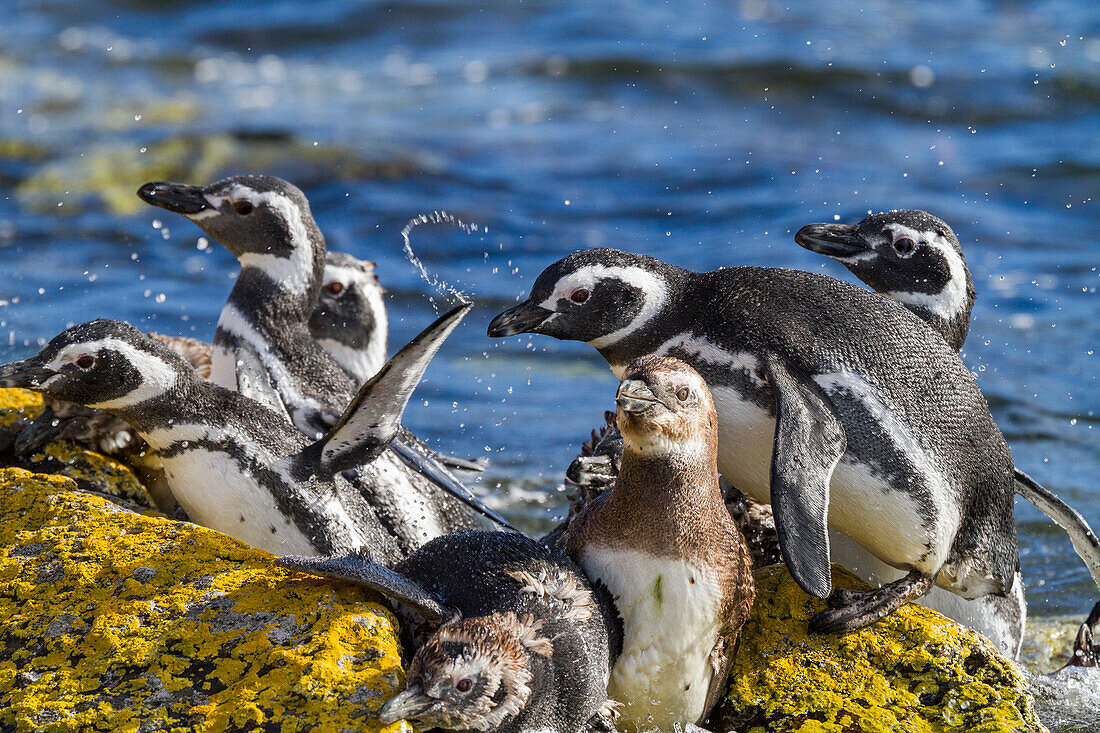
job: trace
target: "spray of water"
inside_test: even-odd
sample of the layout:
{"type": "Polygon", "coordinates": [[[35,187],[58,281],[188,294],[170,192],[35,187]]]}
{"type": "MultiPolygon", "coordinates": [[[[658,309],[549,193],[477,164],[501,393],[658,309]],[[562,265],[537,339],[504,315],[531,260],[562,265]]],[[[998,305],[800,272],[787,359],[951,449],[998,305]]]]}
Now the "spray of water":
{"type": "MultiPolygon", "coordinates": [[[[401,232],[404,243],[403,248],[406,258],[419,272],[422,278],[439,293],[447,293],[463,304],[471,302],[470,298],[464,293],[440,278],[429,273],[420,259],[415,253],[411,245],[410,236],[412,230],[419,225],[428,224],[448,224],[459,228],[468,234],[472,234],[483,230],[475,223],[467,223],[451,214],[444,211],[435,211],[416,216],[407,223],[401,232]]],[[[433,297],[428,298],[436,312],[440,311],[433,297]]]]}

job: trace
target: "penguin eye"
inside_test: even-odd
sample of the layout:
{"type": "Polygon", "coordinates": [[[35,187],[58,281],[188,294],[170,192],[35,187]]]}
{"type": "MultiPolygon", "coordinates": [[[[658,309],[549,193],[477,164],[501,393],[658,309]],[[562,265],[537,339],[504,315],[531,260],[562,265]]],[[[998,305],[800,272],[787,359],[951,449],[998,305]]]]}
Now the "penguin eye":
{"type": "Polygon", "coordinates": [[[95,358],[89,354],[82,354],[74,362],[79,369],[86,371],[92,368],[95,364],[95,358]]]}
{"type": "Polygon", "coordinates": [[[254,208],[252,203],[246,200],[240,200],[233,203],[233,207],[238,214],[244,216],[251,214],[254,208]]]}
{"type": "Polygon", "coordinates": [[[896,252],[900,255],[907,255],[913,251],[915,244],[911,238],[906,237],[902,237],[894,241],[893,245],[896,252]]]}
{"type": "Polygon", "coordinates": [[[573,302],[580,304],[586,302],[590,296],[590,291],[586,288],[579,288],[571,293],[570,298],[573,302]]]}
{"type": "Polygon", "coordinates": [[[345,290],[345,286],[340,281],[334,281],[325,285],[325,289],[330,295],[339,296],[345,290]]]}
{"type": "Polygon", "coordinates": [[[466,677],[461,679],[455,684],[455,688],[458,692],[463,693],[469,692],[473,685],[473,682],[471,678],[466,677]]]}
{"type": "Polygon", "coordinates": [[[691,392],[689,388],[683,385],[676,393],[677,398],[682,402],[687,400],[690,396],[691,392]]]}

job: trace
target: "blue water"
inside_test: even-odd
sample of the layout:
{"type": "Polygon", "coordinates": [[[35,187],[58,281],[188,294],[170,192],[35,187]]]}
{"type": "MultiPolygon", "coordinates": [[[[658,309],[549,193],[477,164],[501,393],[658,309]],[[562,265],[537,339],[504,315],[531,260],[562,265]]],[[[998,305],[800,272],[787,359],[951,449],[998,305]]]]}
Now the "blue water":
{"type": "MultiPolygon", "coordinates": [[[[560,478],[580,442],[610,404],[616,382],[592,348],[532,336],[490,342],[483,333],[490,317],[525,293],[543,267],[579,246],[608,245],[645,252],[694,269],[749,263],[809,269],[848,279],[847,271],[794,245],[791,233],[810,221],[856,221],[870,209],[925,207],[953,224],[961,239],[980,295],[965,353],[1021,466],[1075,505],[1100,527],[1100,429],[1097,202],[1100,185],[1100,12],[1093,1],[900,3],[568,1],[258,2],[17,2],[6,2],[0,45],[0,360],[23,357],[68,324],[103,315],[129,320],[144,328],[209,338],[235,272],[234,259],[215,245],[201,250],[196,227],[165,212],[145,209],[129,194],[147,179],[186,176],[201,183],[225,173],[266,171],[293,179],[307,192],[331,247],[374,259],[388,291],[395,347],[431,320],[433,290],[403,258],[399,231],[416,214],[443,209],[485,229],[473,235],[443,227],[417,227],[412,243],[429,270],[475,297],[479,305],[446,345],[406,415],[409,426],[448,451],[492,459],[481,490],[506,498],[513,517],[541,523],[561,510],[560,478]],[[183,138],[191,147],[168,166],[162,156],[183,138]]],[[[1085,613],[1097,594],[1065,537],[1026,505],[1018,505],[1022,558],[1033,615],[1085,613]]]]}

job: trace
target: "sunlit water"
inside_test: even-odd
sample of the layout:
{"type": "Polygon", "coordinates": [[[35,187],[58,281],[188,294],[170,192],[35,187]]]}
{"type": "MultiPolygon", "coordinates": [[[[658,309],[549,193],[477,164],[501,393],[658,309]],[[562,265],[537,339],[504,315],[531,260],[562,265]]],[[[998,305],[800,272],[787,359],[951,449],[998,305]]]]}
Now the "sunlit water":
{"type": "MultiPolygon", "coordinates": [[[[413,216],[443,209],[482,228],[469,233],[448,226],[419,226],[410,236],[430,278],[471,295],[478,306],[447,343],[406,414],[410,427],[450,452],[492,460],[481,491],[507,497],[507,512],[530,528],[545,524],[563,505],[558,483],[581,441],[611,403],[615,380],[592,348],[536,336],[490,341],[483,333],[489,318],[524,294],[543,267],[575,248],[605,245],[640,251],[698,270],[737,264],[779,265],[848,278],[847,271],[793,244],[792,232],[810,221],[856,221],[870,209],[924,207],[951,222],[963,242],[979,295],[965,355],[1022,467],[1100,524],[1099,348],[1097,191],[1100,185],[1100,21],[1093,2],[964,3],[721,3],[448,1],[374,2],[145,2],[9,3],[0,44],[0,359],[23,357],[68,324],[99,316],[125,319],[147,329],[209,338],[236,271],[234,259],[178,216],[144,207],[131,193],[147,179],[187,177],[201,183],[228,172],[268,172],[291,178],[305,190],[331,247],[375,260],[388,293],[394,349],[431,321],[440,292],[404,259],[401,230],[413,216]]],[[[1063,534],[1027,505],[1018,505],[1021,552],[1032,615],[1085,614],[1096,591],[1063,534]]]]}

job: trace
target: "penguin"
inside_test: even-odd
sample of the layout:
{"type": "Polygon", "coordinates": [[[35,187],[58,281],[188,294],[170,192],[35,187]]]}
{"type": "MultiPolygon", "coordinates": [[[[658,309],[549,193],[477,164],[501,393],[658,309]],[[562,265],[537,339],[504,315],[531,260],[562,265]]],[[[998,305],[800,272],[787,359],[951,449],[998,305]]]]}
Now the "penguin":
{"type": "MultiPolygon", "coordinates": [[[[240,394],[203,380],[187,362],[160,341],[123,322],[101,319],[71,327],[50,341],[37,356],[0,367],[0,385],[36,390],[57,399],[110,412],[132,426],[148,444],[164,470],[174,497],[194,521],[271,552],[311,555],[328,554],[364,548],[380,562],[395,562],[408,554],[401,545],[403,508],[377,498],[373,503],[339,473],[377,460],[397,432],[404,408],[432,357],[471,306],[463,305],[442,316],[403,349],[358,393],[334,428],[316,442],[307,440],[283,415],[240,394]]],[[[381,469],[374,478],[380,486],[394,479],[381,469]]]]}
{"type": "Polygon", "coordinates": [[[847,283],[811,273],[764,267],[734,267],[699,274],[649,257],[603,248],[574,252],[541,272],[528,300],[495,317],[488,328],[490,337],[529,332],[588,342],[602,354],[618,377],[632,360],[648,353],[682,358],[703,375],[713,393],[720,423],[719,469],[731,483],[753,499],[772,504],[782,557],[798,584],[811,595],[829,599],[829,607],[811,619],[812,632],[842,633],[866,626],[926,592],[935,583],[966,599],[1012,593],[1019,562],[1013,516],[1012,457],[970,372],[941,337],[899,304],[847,283]],[[828,522],[905,576],[871,591],[832,590],[828,522]]]}
{"type": "MultiPolygon", "coordinates": [[[[597,430],[593,430],[589,439],[582,444],[580,455],[571,463],[566,472],[566,486],[575,488],[576,492],[571,496],[567,521],[547,535],[544,541],[553,541],[564,528],[570,518],[596,497],[613,486],[620,470],[623,450],[623,441],[615,420],[615,412],[606,411],[604,417],[605,423],[597,430]]],[[[753,568],[757,569],[782,562],[771,507],[751,499],[720,477],[720,483],[726,506],[745,541],[752,559],[753,568]]]]}
{"type": "Polygon", "coordinates": [[[565,553],[517,533],[462,531],[432,540],[390,570],[355,552],[332,557],[282,557],[276,561],[284,567],[301,572],[347,580],[376,590],[395,602],[415,651],[407,670],[405,688],[381,707],[378,720],[388,725],[404,718],[419,728],[514,733],[601,731],[613,733],[618,706],[608,698],[606,688],[610,666],[621,643],[621,625],[605,588],[589,581],[565,553]]]}
{"type": "Polygon", "coordinates": [[[386,358],[388,334],[388,319],[383,297],[385,292],[375,272],[375,263],[340,252],[327,251],[319,296],[308,322],[309,333],[357,385],[365,383],[380,369],[386,358]]]}
{"type": "MultiPolygon", "coordinates": [[[[228,389],[241,390],[277,411],[285,411],[292,424],[313,440],[331,428],[355,393],[355,382],[312,337],[307,326],[321,292],[326,246],[303,192],[288,182],[272,176],[243,175],[227,178],[204,187],[168,182],[145,183],[137,193],[147,203],[186,216],[236,257],[242,268],[219,318],[214,340],[212,381],[228,389]]],[[[427,478],[428,487],[416,487],[422,505],[407,512],[406,520],[396,525],[408,532],[404,542],[410,551],[432,537],[458,529],[479,527],[481,515],[509,529],[511,525],[473,496],[428,448],[403,427],[380,462],[411,485],[427,478]]]]}
{"type": "Polygon", "coordinates": [[[723,502],[717,468],[718,422],[711,394],[703,378],[687,364],[669,357],[645,356],[625,366],[616,396],[617,418],[624,445],[621,467],[613,488],[582,508],[565,529],[562,544],[591,580],[607,586],[623,624],[623,650],[611,670],[608,695],[623,704],[620,729],[670,731],[704,724],[722,693],[742,627],[748,617],[755,592],[748,549],[723,502]]]}
{"type": "MultiPolygon", "coordinates": [[[[801,247],[834,258],[875,291],[902,304],[942,335],[952,349],[960,351],[968,334],[975,289],[958,238],[949,225],[940,218],[922,210],[894,210],[870,215],[855,225],[827,223],[805,225],[796,233],[795,240],[801,247]]],[[[1067,531],[1077,553],[1086,564],[1095,583],[1100,589],[1100,540],[1078,512],[1018,468],[1014,467],[1015,491],[1067,531]]]]}

